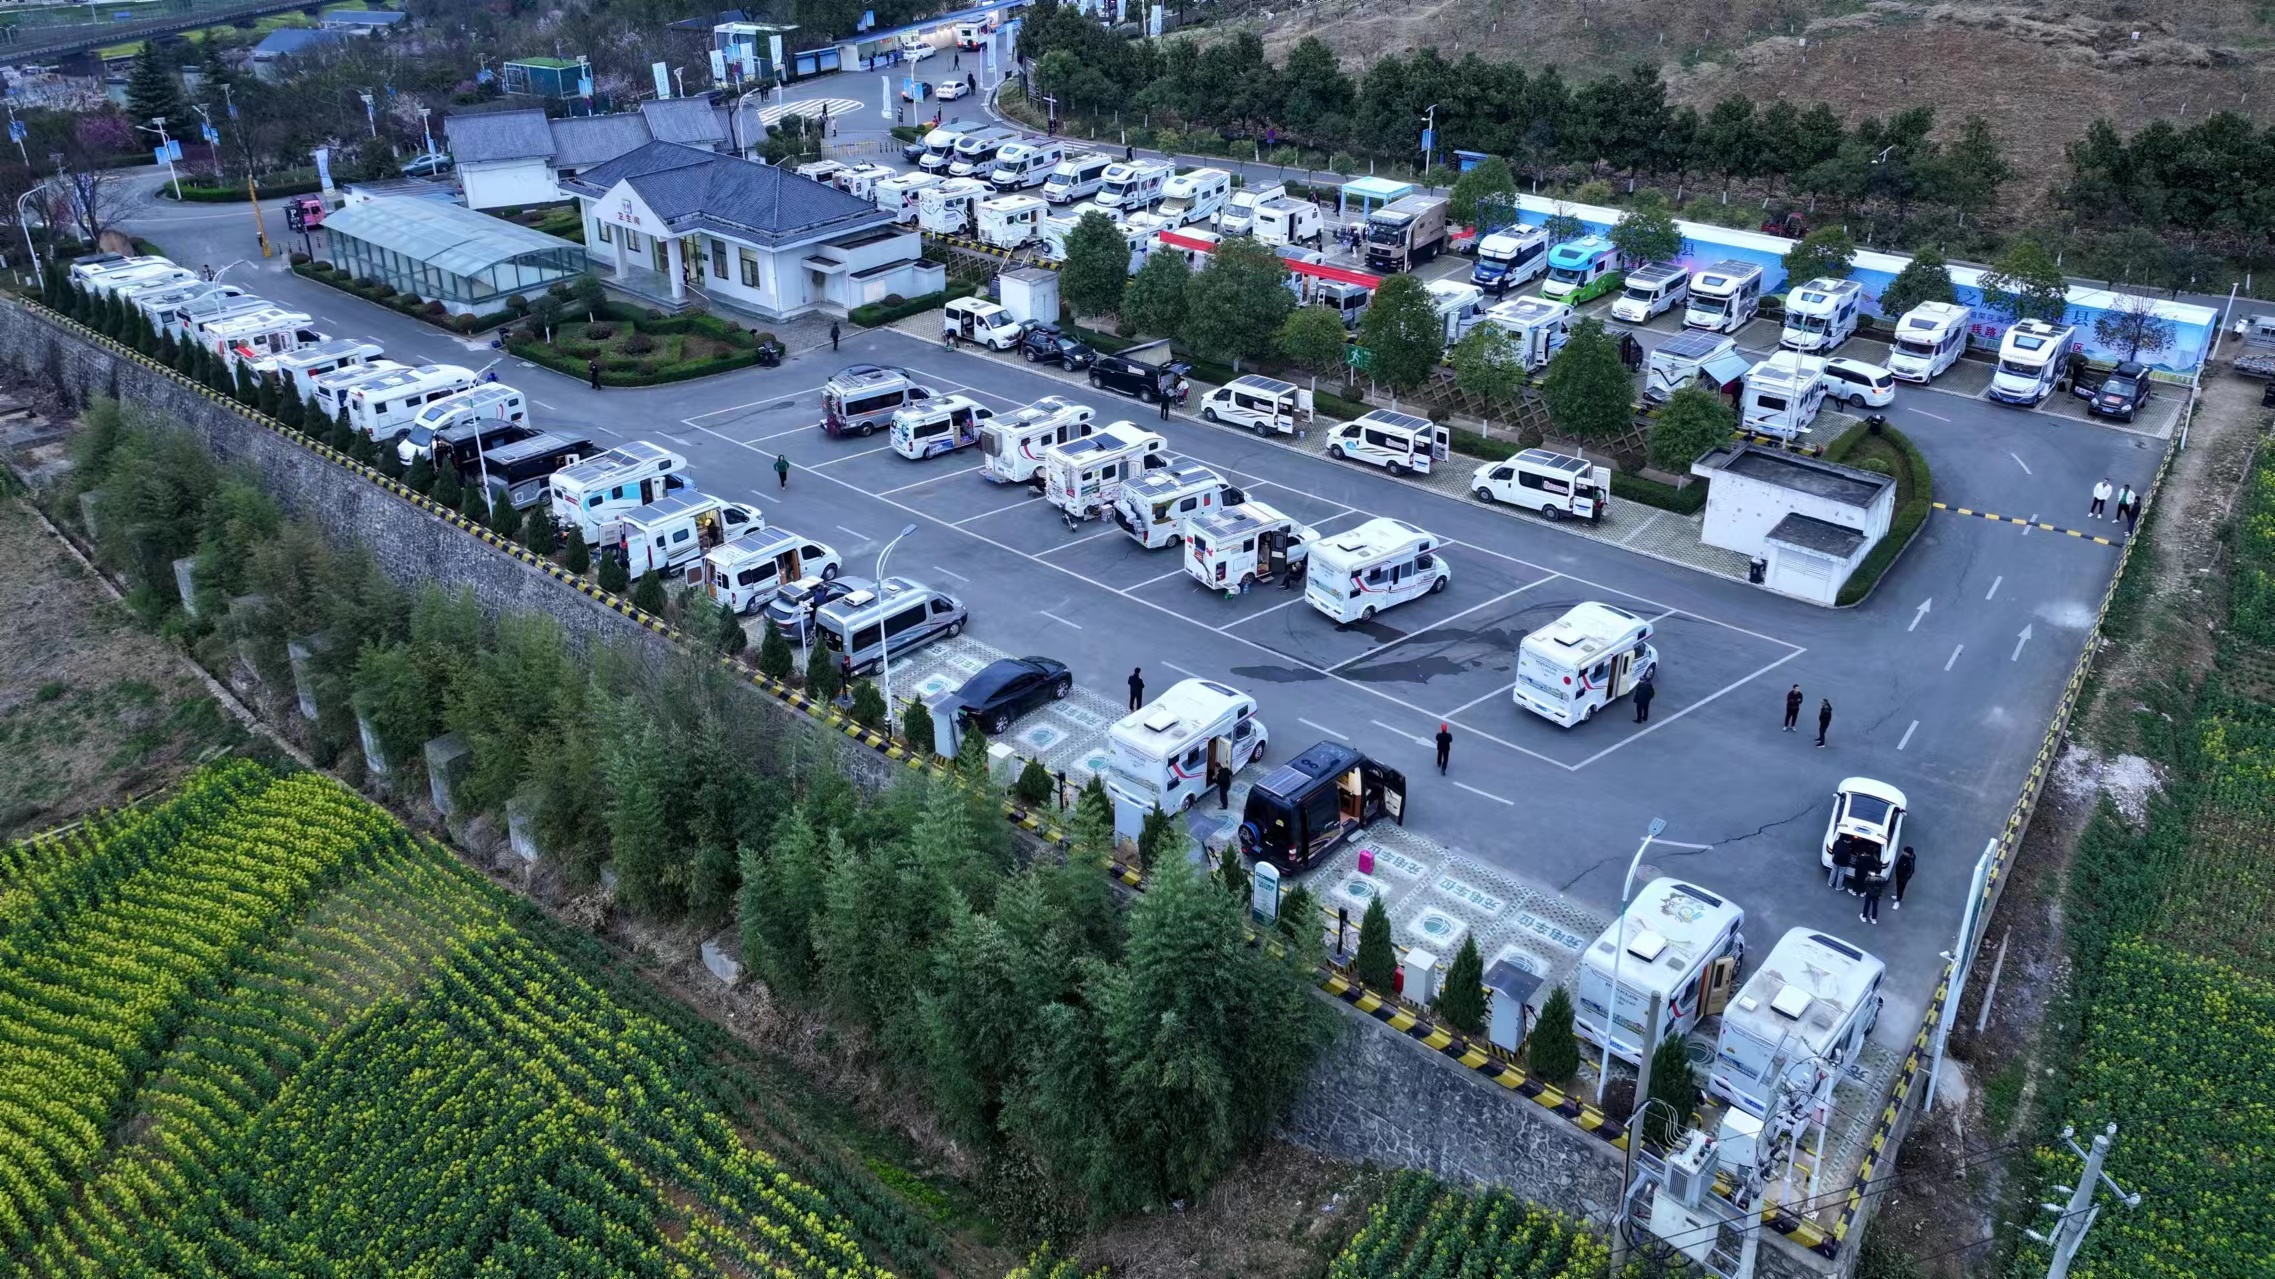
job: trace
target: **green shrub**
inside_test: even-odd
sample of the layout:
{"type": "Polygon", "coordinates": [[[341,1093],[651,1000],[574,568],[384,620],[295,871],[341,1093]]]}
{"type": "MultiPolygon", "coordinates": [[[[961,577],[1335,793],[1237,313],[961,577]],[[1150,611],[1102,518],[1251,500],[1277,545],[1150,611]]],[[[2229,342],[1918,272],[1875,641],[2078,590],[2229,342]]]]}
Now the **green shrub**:
{"type": "Polygon", "coordinates": [[[1672,1035],[1662,1040],[1652,1057],[1649,1099],[1663,1104],[1651,1107],[1645,1118],[1643,1133],[1645,1141],[1664,1148],[1671,1142],[1675,1134],[1688,1127],[1691,1111],[1697,1100],[1698,1082],[1687,1053],[1687,1039],[1681,1035],[1672,1035]]]}
{"type": "Polygon", "coordinates": [[[642,574],[632,588],[631,601],[634,606],[651,615],[660,617],[664,614],[666,602],[665,588],[661,574],[658,570],[651,568],[642,574]]]}
{"type": "Polygon", "coordinates": [[[1576,1074],[1579,1066],[1579,1046],[1574,1027],[1574,1011],[1570,995],[1563,986],[1557,986],[1550,994],[1535,1021],[1526,1044],[1526,1059],[1530,1073],[1549,1083],[1561,1086],[1568,1084],[1576,1074]]]}
{"type": "Polygon", "coordinates": [[[573,574],[582,577],[591,570],[591,555],[590,548],[581,531],[571,528],[567,533],[567,544],[563,567],[573,574]]]}
{"type": "Polygon", "coordinates": [[[587,326],[583,335],[592,342],[605,342],[615,337],[615,330],[611,325],[595,323],[587,326]]]}
{"type": "Polygon", "coordinates": [[[619,555],[603,555],[598,570],[598,584],[604,592],[621,597],[629,587],[629,568],[619,555]]]}
{"type": "Polygon", "coordinates": [[[887,717],[887,705],[873,681],[864,678],[854,682],[851,691],[850,716],[860,725],[871,729],[882,727],[887,717]]]}
{"type": "Polygon", "coordinates": [[[1022,804],[1030,808],[1039,807],[1049,802],[1056,789],[1056,782],[1052,775],[1039,759],[1030,757],[1026,762],[1013,787],[1013,793],[1022,804]]]}
{"type": "MultiPolygon", "coordinates": [[[[902,740],[923,757],[930,758],[933,754],[936,726],[929,710],[920,698],[911,698],[902,709],[900,720],[902,740]]],[[[785,643],[784,652],[787,657],[787,647],[785,643]]]]}
{"type": "Polygon", "coordinates": [[[1678,488],[1624,472],[1614,471],[1612,478],[1612,491],[1615,498],[1629,500],[1686,515],[1693,514],[1704,508],[1709,485],[1697,482],[1678,488]]]}
{"type": "Polygon", "coordinates": [[[836,658],[825,645],[815,642],[811,647],[804,674],[807,696],[824,703],[834,701],[843,683],[836,658]]]}
{"type": "Polygon", "coordinates": [[[794,668],[794,654],[779,629],[770,623],[762,623],[762,633],[757,664],[761,673],[777,681],[786,680],[794,668]]]}
{"type": "Polygon", "coordinates": [[[645,332],[635,331],[622,340],[622,348],[627,354],[637,356],[651,354],[657,348],[654,339],[645,332]]]}
{"type": "Polygon", "coordinates": [[[1487,1007],[1483,984],[1482,960],[1473,936],[1466,936],[1461,949],[1450,964],[1436,1006],[1439,1017],[1448,1025],[1466,1034],[1475,1035],[1484,1032],[1487,1007]]]}
{"type": "Polygon", "coordinates": [[[1386,997],[1394,989],[1398,958],[1393,942],[1392,931],[1381,897],[1379,893],[1371,898],[1361,924],[1359,943],[1353,966],[1359,983],[1386,997]]]}

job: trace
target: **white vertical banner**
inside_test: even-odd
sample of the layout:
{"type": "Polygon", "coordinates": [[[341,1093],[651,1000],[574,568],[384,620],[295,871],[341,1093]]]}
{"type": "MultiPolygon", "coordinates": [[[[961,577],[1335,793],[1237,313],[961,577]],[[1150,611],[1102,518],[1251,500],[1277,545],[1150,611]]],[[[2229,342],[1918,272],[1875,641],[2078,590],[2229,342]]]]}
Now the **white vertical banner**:
{"type": "Polygon", "coordinates": [[[889,76],[880,76],[880,117],[891,122],[895,117],[891,99],[891,85],[889,76]]]}
{"type": "Polygon", "coordinates": [[[727,80],[727,64],[723,50],[713,49],[710,53],[710,62],[714,85],[724,85],[727,80]]]}
{"type": "Polygon", "coordinates": [[[742,77],[746,80],[756,79],[756,67],[755,46],[748,44],[738,46],[742,77]]]}
{"type": "Polygon", "coordinates": [[[779,33],[769,36],[770,56],[775,78],[779,81],[786,81],[789,77],[789,70],[784,64],[784,49],[783,38],[779,33]]]}
{"type": "Polygon", "coordinates": [[[672,97],[671,82],[666,61],[655,61],[651,66],[657,99],[668,99],[672,97]]]}
{"type": "Polygon", "coordinates": [[[1148,36],[1154,38],[1159,38],[1163,34],[1164,18],[1164,8],[1163,4],[1155,3],[1150,8],[1148,19],[1148,36]]]}

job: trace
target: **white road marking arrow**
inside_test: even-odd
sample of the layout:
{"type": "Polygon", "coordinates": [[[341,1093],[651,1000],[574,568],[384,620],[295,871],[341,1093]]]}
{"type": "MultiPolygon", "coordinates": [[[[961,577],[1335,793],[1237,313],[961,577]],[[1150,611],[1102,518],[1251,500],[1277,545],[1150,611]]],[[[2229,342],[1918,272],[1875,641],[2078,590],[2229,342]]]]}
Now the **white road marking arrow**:
{"type": "Polygon", "coordinates": [[[1923,600],[1917,608],[1915,615],[1911,622],[1907,627],[1907,633],[1913,631],[1924,617],[1931,611],[1932,597],[1923,600]]]}
{"type": "Polygon", "coordinates": [[[2032,636],[2033,632],[2031,625],[2026,625],[2018,634],[2017,642],[2009,661],[2018,661],[2024,647],[2032,636]]]}

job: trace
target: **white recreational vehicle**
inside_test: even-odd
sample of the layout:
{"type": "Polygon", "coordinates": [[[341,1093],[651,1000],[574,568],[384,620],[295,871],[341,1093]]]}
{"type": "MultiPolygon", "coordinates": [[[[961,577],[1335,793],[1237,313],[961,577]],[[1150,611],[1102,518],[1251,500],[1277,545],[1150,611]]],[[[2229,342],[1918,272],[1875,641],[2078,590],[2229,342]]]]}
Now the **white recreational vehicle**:
{"type": "Polygon", "coordinates": [[[919,460],[945,454],[978,443],[981,426],[993,416],[992,410],[965,395],[951,394],[914,402],[894,412],[890,434],[893,451],[906,458],[919,460]]]}
{"type": "Polygon", "coordinates": [[[827,185],[843,188],[839,180],[841,174],[847,171],[848,166],[834,159],[825,159],[797,165],[792,171],[801,177],[827,185]]]}
{"type": "Polygon", "coordinates": [[[1824,360],[1781,350],[1755,365],[1746,376],[1740,406],[1743,429],[1790,441],[1806,434],[1826,398],[1829,387],[1823,373],[1824,360]]]}
{"type": "Polygon", "coordinates": [[[1680,308],[1687,303],[1690,277],[1686,269],[1671,263],[1648,263],[1628,271],[1624,276],[1620,292],[1611,305],[1610,313],[1614,319],[1642,325],[1661,313],[1680,308]]]}
{"type": "Polygon", "coordinates": [[[550,478],[551,510],[555,524],[565,532],[574,530],[591,545],[606,542],[618,516],[685,489],[685,457],[647,441],[631,441],[558,471],[550,478]]]}
{"type": "Polygon", "coordinates": [[[309,344],[324,337],[308,327],[314,318],[307,313],[294,311],[278,306],[269,305],[201,320],[192,329],[199,344],[226,359],[257,359],[302,345],[297,336],[305,331],[309,344]],[[252,349],[252,354],[240,357],[232,347],[241,343],[252,349]]]}
{"type": "MultiPolygon", "coordinates": [[[[1041,222],[1042,257],[1046,262],[1059,263],[1066,259],[1066,241],[1079,223],[1081,212],[1070,212],[1062,215],[1045,217],[1041,222]]],[[[1153,247],[1150,235],[1124,223],[1116,222],[1116,229],[1124,238],[1129,251],[1128,273],[1134,275],[1142,266],[1153,247]]],[[[1099,211],[1112,220],[1111,211],[1099,211]]]]}
{"type": "Polygon", "coordinates": [[[1718,895],[1683,881],[1663,877],[1645,885],[1625,911],[1584,952],[1579,972],[1574,1027],[1580,1036],[1601,1047],[1606,1043],[1607,1022],[1617,1023],[1609,1044],[1613,1057],[1640,1065],[1641,1056],[1656,1050],[1656,1044],[1643,1045],[1652,994],[1660,995],[1663,1006],[1660,1025],[1661,1039],[1686,1036],[1703,1016],[1721,1013],[1733,989],[1744,956],[1743,909],[1718,895]]]}
{"type": "Polygon", "coordinates": [[[924,173],[943,177],[952,158],[955,143],[967,133],[976,131],[984,126],[981,121],[950,120],[942,123],[928,132],[921,141],[922,151],[912,159],[924,173]]]}
{"type": "Polygon", "coordinates": [[[1340,626],[1372,619],[1379,611],[1443,590],[1450,580],[1450,568],[1437,550],[1442,540],[1405,521],[1377,517],[1350,530],[1321,539],[1309,551],[1305,600],[1340,626]]]}
{"type": "Polygon", "coordinates": [[[1005,195],[981,201],[977,207],[977,236],[983,243],[999,249],[1018,249],[1040,238],[1040,225],[1046,206],[1042,200],[1026,195],[1005,195]]]}
{"type": "Polygon", "coordinates": [[[775,596],[785,584],[811,577],[827,580],[837,577],[842,560],[834,549],[779,527],[751,533],[739,540],[710,549],[704,556],[704,582],[711,599],[741,615],[756,612],[775,596]]]}
{"type": "Polygon", "coordinates": [[[368,381],[374,381],[388,374],[407,370],[410,366],[384,358],[376,358],[360,364],[345,367],[311,378],[311,392],[319,410],[327,421],[335,421],[348,404],[348,394],[354,387],[368,381]]]}
{"type": "Polygon", "coordinates": [[[1535,510],[1553,522],[1568,517],[1598,522],[1609,509],[1610,467],[1538,448],[1526,449],[1504,461],[1482,463],[1473,474],[1471,490],[1482,501],[1535,510]]]}
{"type": "Polygon", "coordinates": [[[1123,214],[1151,207],[1161,200],[1165,186],[1173,171],[1171,164],[1153,159],[1110,164],[1095,199],[1102,210],[1119,210],[1123,214]]]}
{"type": "Polygon", "coordinates": [[[500,422],[518,426],[527,423],[528,409],[526,395],[507,384],[495,383],[476,386],[430,402],[420,409],[397,444],[399,462],[408,467],[422,454],[436,461],[437,440],[455,428],[477,422],[500,422]]]}
{"type": "Polygon", "coordinates": [[[1686,327],[1724,333],[1736,333],[1758,316],[1764,277],[1763,269],[1755,264],[1732,260],[1713,263],[1693,273],[1683,320],[1686,327]]]}
{"type": "Polygon", "coordinates": [[[1308,245],[1316,249],[1321,245],[1324,233],[1322,217],[1318,206],[1308,201],[1280,197],[1257,204],[1251,212],[1249,227],[1254,239],[1269,245],[1294,247],[1308,245]]]}
{"type": "Polygon", "coordinates": [[[942,310],[943,331],[993,350],[1008,351],[1017,346],[1025,331],[1024,327],[1006,308],[978,297],[963,297],[951,301],[942,310]]]}
{"type": "Polygon", "coordinates": [[[1518,644],[1512,697],[1517,706],[1565,727],[1588,721],[1601,708],[1632,691],[1641,680],[1657,676],[1658,652],[1650,642],[1655,627],[1648,621],[1625,610],[1597,602],[1583,602],[1549,625],[1528,632],[1518,644]]]}
{"type": "MultiPolygon", "coordinates": [[[[1845,941],[1804,928],[1788,930],[1725,1006],[1706,1089],[1756,1119],[1764,1117],[1781,1081],[1793,1067],[1811,1065],[1836,1073],[1858,1059],[1882,1008],[1885,966],[1879,959],[1845,941]]],[[[1807,1096],[1819,1081],[1813,1075],[1800,1091],[1807,1096]]]]}
{"type": "Polygon", "coordinates": [[[1735,340],[1726,333],[1689,329],[1665,338],[1652,348],[1646,362],[1643,396],[1647,402],[1665,402],[1676,390],[1697,384],[1717,392],[1744,377],[1750,366],[1747,358],[1737,352],[1735,340]]]}
{"type": "Polygon", "coordinates": [[[955,142],[946,172],[953,177],[972,177],[984,183],[1002,149],[1018,140],[1020,135],[1014,130],[999,125],[967,133],[955,142]]]}
{"type": "Polygon", "coordinates": [[[879,180],[873,188],[874,201],[879,209],[893,216],[898,223],[916,222],[920,214],[920,201],[922,193],[940,182],[934,175],[922,172],[910,172],[879,180]]]}
{"type": "Polygon", "coordinates": [[[1027,483],[1042,486],[1044,452],[1054,446],[1091,434],[1095,409],[1052,395],[980,425],[980,443],[983,455],[982,478],[994,483],[1027,483]]]}
{"type": "Polygon", "coordinates": [[[333,338],[292,350],[255,363],[252,367],[256,373],[274,374],[292,394],[303,399],[313,393],[315,379],[330,373],[363,365],[382,356],[383,348],[375,342],[361,339],[333,338]]]}
{"type": "Polygon", "coordinates": [[[147,316],[160,332],[179,332],[179,322],[174,312],[209,298],[214,305],[223,305],[247,296],[246,290],[231,284],[192,281],[179,283],[154,291],[136,291],[132,298],[133,304],[147,316]]]}
{"type": "Polygon", "coordinates": [[[1573,318],[1572,308],[1567,304],[1529,295],[1498,302],[1485,313],[1485,321],[1504,331],[1508,336],[1512,350],[1527,372],[1539,372],[1567,342],[1573,318]]]}
{"type": "Polygon", "coordinates": [[[1055,139],[1040,140],[1028,139],[1006,144],[996,155],[987,175],[988,181],[1000,193],[1008,194],[1045,186],[1064,159],[1064,146],[1055,139]]]}
{"type": "Polygon", "coordinates": [[[616,523],[620,550],[630,577],[636,579],[652,569],[668,577],[686,568],[690,583],[700,583],[703,573],[701,559],[710,549],[765,529],[764,518],[757,508],[687,489],[622,514],[616,523]]]}
{"type": "Polygon", "coordinates": [[[1253,213],[1260,205],[1287,196],[1284,181],[1271,180],[1244,186],[1231,192],[1219,217],[1219,229],[1227,234],[1245,234],[1253,232],[1253,213]]]}
{"type": "Polygon", "coordinates": [[[1457,343],[1485,317],[1486,309],[1483,291],[1474,286],[1449,279],[1428,281],[1425,287],[1440,324],[1442,346],[1449,347],[1457,343]]]}
{"type": "Polygon", "coordinates": [[[1486,235],[1478,241],[1476,261],[1469,281],[1498,297],[1539,277],[1546,271],[1550,238],[1542,228],[1520,224],[1486,235]]]}
{"type": "Polygon", "coordinates": [[[1325,448],[1330,457],[1382,466],[1396,476],[1410,473],[1427,474],[1434,463],[1450,458],[1450,436],[1447,429],[1423,418],[1378,408],[1332,430],[1326,438],[1325,448]]]}
{"type": "Polygon", "coordinates": [[[123,256],[112,254],[96,254],[74,262],[68,269],[68,279],[75,284],[93,291],[97,282],[107,276],[124,273],[152,274],[158,271],[180,269],[169,259],[159,255],[123,256]]]}
{"type": "Polygon", "coordinates": [[[879,185],[899,175],[899,171],[883,164],[871,162],[847,169],[837,175],[836,185],[849,194],[861,200],[878,203],[879,185]]]}
{"type": "Polygon", "coordinates": [[[264,299],[240,290],[218,290],[193,296],[153,319],[164,331],[174,336],[178,343],[195,341],[198,326],[222,317],[265,309],[274,305],[264,299]]]}
{"type": "Polygon", "coordinates": [[[918,196],[918,225],[922,231],[944,235],[969,234],[976,225],[976,206],[979,201],[990,197],[993,189],[977,178],[959,177],[946,180],[921,191],[918,196]]]}
{"type": "Polygon", "coordinates": [[[2010,404],[2035,405],[2050,395],[2066,374],[2069,354],[2077,344],[2077,329],[2034,319],[2024,319],[2011,326],[2001,340],[1998,360],[1988,391],[1990,398],[2010,404]]]}
{"type": "Polygon", "coordinates": [[[1887,366],[1896,379],[1924,384],[1952,366],[1964,353],[1968,343],[1972,309],[1959,303],[1930,302],[1921,304],[1904,313],[1897,323],[1887,366]]]}
{"type": "Polygon", "coordinates": [[[1215,223],[1231,194],[1231,175],[1223,169],[1199,168],[1177,174],[1166,182],[1158,212],[1177,226],[1215,223]]]}
{"type": "Polygon", "coordinates": [[[1043,186],[1043,199],[1054,205],[1068,204],[1093,195],[1102,188],[1107,170],[1113,162],[1103,155],[1095,153],[1079,153],[1066,155],[1051,172],[1043,186]]]}
{"type": "Polygon", "coordinates": [[[1043,466],[1046,498],[1062,512],[1069,524],[1103,515],[1119,497],[1124,484],[1142,472],[1167,464],[1167,442],[1161,435],[1121,420],[1081,437],[1053,446],[1044,452],[1043,466]]]}
{"type": "Polygon", "coordinates": [[[915,382],[908,370],[860,363],[840,370],[825,383],[821,399],[823,411],[822,430],[832,438],[854,433],[865,438],[891,422],[893,414],[906,404],[933,396],[932,388],[915,382]]]}
{"type": "Polygon", "coordinates": [[[1257,582],[1272,580],[1303,564],[1318,536],[1315,531],[1261,501],[1250,500],[1195,516],[1186,528],[1184,565],[1188,573],[1205,588],[1235,592],[1257,582]]]}
{"type": "Polygon", "coordinates": [[[1208,790],[1212,767],[1237,771],[1263,756],[1269,736],[1253,698],[1224,684],[1202,679],[1185,679],[1110,727],[1104,784],[1118,805],[1141,816],[1157,806],[1173,814],[1189,807],[1208,790]]]}
{"type": "Polygon", "coordinates": [[[1189,520],[1240,503],[1244,495],[1215,470],[1196,463],[1152,469],[1126,482],[1111,509],[1116,522],[1146,549],[1156,549],[1182,540],[1189,520]]]}
{"type": "Polygon", "coordinates": [[[1200,414],[1207,421],[1253,429],[1258,435],[1291,434],[1311,420],[1313,412],[1313,392],[1288,383],[1259,375],[1243,375],[1209,393],[1203,399],[1200,414]]]}
{"type": "Polygon", "coordinates": [[[394,372],[357,384],[346,394],[350,426],[379,442],[407,432],[423,406],[476,386],[474,371],[458,365],[429,364],[394,372]]]}
{"type": "Polygon", "coordinates": [[[1827,355],[1856,332],[1863,301],[1862,286],[1852,279],[1817,278],[1794,289],[1787,295],[1780,344],[1784,349],[1827,355]]]}

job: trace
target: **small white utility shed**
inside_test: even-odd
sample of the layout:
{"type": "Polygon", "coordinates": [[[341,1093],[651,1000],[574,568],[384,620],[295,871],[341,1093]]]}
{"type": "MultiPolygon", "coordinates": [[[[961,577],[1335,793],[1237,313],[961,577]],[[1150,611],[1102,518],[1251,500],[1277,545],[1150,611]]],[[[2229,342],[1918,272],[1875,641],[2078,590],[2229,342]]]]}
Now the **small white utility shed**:
{"type": "Polygon", "coordinates": [[[1733,443],[1710,452],[1693,464],[1691,473],[1709,482],[1702,541],[1765,561],[1764,584],[1772,591],[1831,606],[1850,573],[1889,531],[1897,487],[1893,477],[1750,443],[1733,443]]]}

